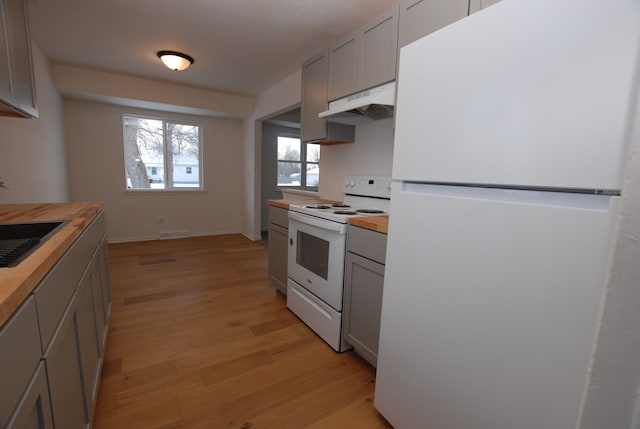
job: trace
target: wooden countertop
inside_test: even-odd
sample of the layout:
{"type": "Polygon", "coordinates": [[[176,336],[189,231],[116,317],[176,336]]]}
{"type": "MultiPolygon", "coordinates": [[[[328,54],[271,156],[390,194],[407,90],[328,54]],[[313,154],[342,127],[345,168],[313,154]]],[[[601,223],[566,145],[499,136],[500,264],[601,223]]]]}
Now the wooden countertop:
{"type": "Polygon", "coordinates": [[[349,218],[349,224],[367,229],[386,234],[388,233],[388,224],[389,218],[388,214],[383,216],[369,216],[355,217],[349,218]]]}
{"type": "Polygon", "coordinates": [[[103,206],[99,201],[89,203],[61,203],[39,204],[0,204],[0,223],[7,223],[69,220],[67,224],[15,267],[0,268],[0,327],[6,321],[21,304],[35,287],[45,276],[82,232],[98,214],[103,206]]]}

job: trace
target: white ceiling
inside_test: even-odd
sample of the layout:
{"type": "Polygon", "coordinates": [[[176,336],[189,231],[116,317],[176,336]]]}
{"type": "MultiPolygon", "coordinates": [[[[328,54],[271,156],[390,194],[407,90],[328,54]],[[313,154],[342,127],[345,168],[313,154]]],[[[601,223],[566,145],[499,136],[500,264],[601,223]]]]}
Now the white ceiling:
{"type": "Polygon", "coordinates": [[[256,95],[297,70],[303,61],[398,2],[397,0],[36,0],[28,0],[32,39],[52,62],[120,73],[242,95],[256,95]],[[165,68],[156,56],[158,50],[177,50],[193,56],[196,62],[186,71],[176,72],[165,68]]]}

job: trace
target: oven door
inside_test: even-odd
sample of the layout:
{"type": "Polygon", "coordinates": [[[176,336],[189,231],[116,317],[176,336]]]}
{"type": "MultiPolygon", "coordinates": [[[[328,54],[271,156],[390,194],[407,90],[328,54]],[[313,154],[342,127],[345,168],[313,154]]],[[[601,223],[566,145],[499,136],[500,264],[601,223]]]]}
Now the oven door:
{"type": "Polygon", "coordinates": [[[342,299],[344,264],[346,237],[346,225],[290,211],[289,216],[289,226],[288,277],[332,307],[337,311],[342,311],[342,299]]]}

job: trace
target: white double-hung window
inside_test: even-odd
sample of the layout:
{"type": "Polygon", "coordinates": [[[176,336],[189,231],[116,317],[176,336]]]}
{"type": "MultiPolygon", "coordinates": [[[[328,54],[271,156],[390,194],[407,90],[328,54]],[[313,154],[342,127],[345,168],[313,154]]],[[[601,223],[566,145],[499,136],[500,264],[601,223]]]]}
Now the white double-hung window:
{"type": "Polygon", "coordinates": [[[302,143],[298,137],[293,137],[282,135],[277,137],[277,187],[295,187],[304,189],[317,190],[319,181],[320,167],[320,146],[316,144],[306,143],[302,143]]]}
{"type": "Polygon", "coordinates": [[[202,177],[202,164],[201,160],[202,148],[201,126],[197,124],[164,119],[131,115],[123,115],[123,134],[125,162],[126,188],[131,189],[160,190],[190,190],[203,188],[202,177]]]}

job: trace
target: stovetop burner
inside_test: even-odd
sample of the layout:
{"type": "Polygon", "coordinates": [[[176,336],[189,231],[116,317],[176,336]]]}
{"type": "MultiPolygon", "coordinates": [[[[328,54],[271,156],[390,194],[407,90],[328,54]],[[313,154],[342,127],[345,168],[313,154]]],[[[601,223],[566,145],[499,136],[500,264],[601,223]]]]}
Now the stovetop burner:
{"type": "Polygon", "coordinates": [[[361,216],[375,216],[389,214],[391,182],[391,178],[384,176],[346,176],[344,180],[343,193],[343,199],[337,199],[333,201],[324,200],[310,201],[302,201],[298,204],[293,204],[289,206],[290,215],[293,214],[293,218],[297,217],[295,213],[343,224],[347,224],[351,218],[361,216]]]}
{"type": "Polygon", "coordinates": [[[376,209],[360,209],[356,210],[357,213],[372,214],[381,214],[385,213],[384,211],[376,209]]]}
{"type": "Polygon", "coordinates": [[[304,207],[311,209],[329,209],[332,207],[329,205],[317,204],[315,205],[307,205],[304,207]]]}

